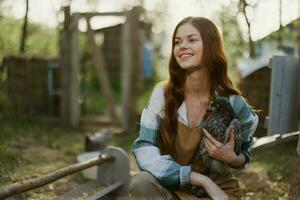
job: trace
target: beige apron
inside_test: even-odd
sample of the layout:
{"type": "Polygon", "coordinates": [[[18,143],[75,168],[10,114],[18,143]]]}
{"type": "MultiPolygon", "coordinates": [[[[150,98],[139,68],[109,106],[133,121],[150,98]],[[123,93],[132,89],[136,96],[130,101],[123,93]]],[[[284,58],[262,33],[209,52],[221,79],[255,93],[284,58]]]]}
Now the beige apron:
{"type": "MultiPolygon", "coordinates": [[[[191,128],[179,122],[178,123],[178,131],[177,129],[178,134],[175,138],[175,147],[172,152],[166,152],[171,155],[173,159],[181,165],[191,165],[193,171],[206,175],[208,172],[200,156],[195,156],[198,149],[198,146],[202,138],[203,134],[202,129],[198,127],[196,128],[191,128]]],[[[217,177],[211,179],[228,195],[230,200],[241,199],[241,192],[238,181],[233,177],[231,173],[230,173],[217,177]]],[[[183,200],[198,200],[211,199],[209,198],[199,198],[193,195],[186,192],[176,190],[175,193],[183,200]]]]}

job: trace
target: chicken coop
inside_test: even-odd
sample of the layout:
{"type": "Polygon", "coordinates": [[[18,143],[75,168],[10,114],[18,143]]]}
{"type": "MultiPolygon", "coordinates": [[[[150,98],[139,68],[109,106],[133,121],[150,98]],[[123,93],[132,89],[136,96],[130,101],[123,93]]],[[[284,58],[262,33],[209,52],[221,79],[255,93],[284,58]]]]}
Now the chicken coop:
{"type": "Polygon", "coordinates": [[[265,124],[265,120],[268,115],[269,111],[270,90],[271,78],[271,69],[266,66],[261,66],[261,67],[243,77],[242,75],[239,84],[242,95],[246,98],[248,102],[254,109],[258,111],[257,113],[259,117],[259,123],[256,131],[255,134],[256,137],[261,137],[266,135],[267,134],[267,130],[265,124]]]}
{"type": "Polygon", "coordinates": [[[4,85],[3,89],[5,95],[4,108],[7,113],[15,115],[38,116],[59,116],[59,98],[58,91],[60,83],[60,72],[57,59],[50,59],[45,57],[24,55],[11,55],[4,58],[2,65],[3,81],[4,85]]]}

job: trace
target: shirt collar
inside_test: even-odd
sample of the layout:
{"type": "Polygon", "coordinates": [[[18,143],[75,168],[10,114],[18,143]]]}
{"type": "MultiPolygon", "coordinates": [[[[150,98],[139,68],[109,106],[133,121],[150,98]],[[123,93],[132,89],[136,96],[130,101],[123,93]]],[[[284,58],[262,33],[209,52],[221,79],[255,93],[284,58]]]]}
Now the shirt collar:
{"type": "MultiPolygon", "coordinates": [[[[183,124],[188,125],[188,121],[187,112],[185,101],[183,101],[183,102],[180,106],[177,111],[177,113],[179,117],[179,122],[180,120],[183,124]]],[[[215,91],[215,97],[219,95],[217,91],[215,91]]]]}

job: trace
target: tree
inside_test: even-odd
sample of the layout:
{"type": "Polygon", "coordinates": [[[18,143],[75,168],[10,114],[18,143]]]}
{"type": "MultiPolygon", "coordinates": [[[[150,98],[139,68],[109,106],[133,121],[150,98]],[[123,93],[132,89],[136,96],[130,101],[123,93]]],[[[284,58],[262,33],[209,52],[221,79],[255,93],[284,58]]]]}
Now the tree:
{"type": "Polygon", "coordinates": [[[29,0],[26,0],[26,7],[24,19],[24,23],[22,29],[21,36],[20,49],[20,53],[24,53],[25,51],[26,40],[27,34],[27,28],[28,18],[29,4],[29,0]]]}
{"type": "Polygon", "coordinates": [[[236,19],[236,15],[237,15],[239,11],[238,8],[230,4],[225,6],[223,4],[222,8],[218,14],[218,18],[219,18],[222,31],[222,34],[225,51],[227,55],[229,62],[229,66],[234,68],[236,66],[236,62],[237,58],[242,57],[244,50],[245,46],[245,42],[242,36],[242,32],[241,31],[238,23],[236,19]]]}
{"type": "Polygon", "coordinates": [[[278,47],[281,48],[282,46],[282,27],[283,29],[282,20],[282,0],[279,0],[279,25],[278,36],[278,40],[277,38],[278,42],[278,47]]]}
{"type": "Polygon", "coordinates": [[[252,38],[251,33],[251,24],[250,17],[247,12],[247,9],[250,8],[254,9],[256,7],[257,3],[251,5],[245,0],[239,0],[239,9],[240,11],[243,15],[245,19],[248,29],[248,34],[249,54],[251,58],[255,58],[256,57],[255,48],[255,44],[252,38]]]}

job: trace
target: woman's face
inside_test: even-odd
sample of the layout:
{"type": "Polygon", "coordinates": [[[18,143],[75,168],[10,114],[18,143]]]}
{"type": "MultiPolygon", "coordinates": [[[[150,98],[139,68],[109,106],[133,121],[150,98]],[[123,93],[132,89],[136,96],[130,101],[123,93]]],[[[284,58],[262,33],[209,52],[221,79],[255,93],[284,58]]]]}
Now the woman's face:
{"type": "Polygon", "coordinates": [[[177,31],[175,35],[174,45],[174,49],[173,51],[175,58],[179,65],[182,69],[190,70],[199,67],[201,63],[202,54],[203,50],[203,45],[201,36],[198,30],[192,25],[188,23],[187,23],[178,27],[177,31]]]}

